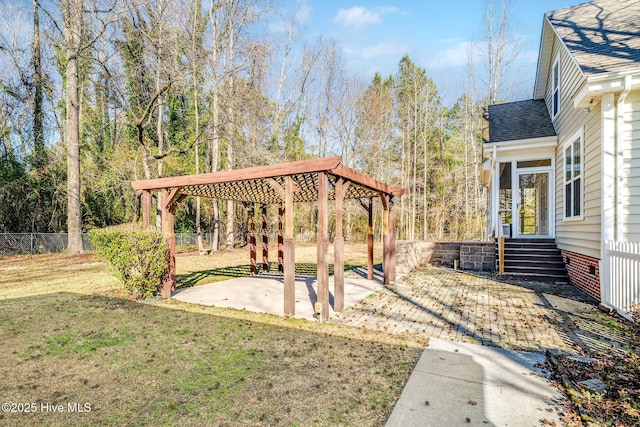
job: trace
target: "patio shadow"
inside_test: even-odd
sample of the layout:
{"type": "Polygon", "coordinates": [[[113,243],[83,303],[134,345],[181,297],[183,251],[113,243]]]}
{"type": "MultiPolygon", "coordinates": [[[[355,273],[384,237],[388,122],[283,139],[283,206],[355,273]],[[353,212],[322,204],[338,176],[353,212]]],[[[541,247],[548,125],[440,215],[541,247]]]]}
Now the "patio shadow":
{"type": "MultiPolygon", "coordinates": [[[[191,287],[199,284],[213,282],[216,278],[224,280],[227,278],[234,278],[251,276],[251,265],[238,265],[194,272],[187,274],[177,275],[177,289],[181,289],[191,287]]],[[[296,263],[295,268],[295,276],[311,276],[315,277],[317,274],[317,265],[312,263],[296,263]]],[[[281,276],[282,274],[278,272],[278,264],[275,262],[270,262],[268,272],[263,272],[261,263],[257,265],[258,272],[257,276],[266,275],[272,275],[281,276]]],[[[334,275],[334,265],[329,263],[329,275],[334,275]]],[[[345,265],[345,271],[352,270],[358,266],[349,266],[345,265]]]]}

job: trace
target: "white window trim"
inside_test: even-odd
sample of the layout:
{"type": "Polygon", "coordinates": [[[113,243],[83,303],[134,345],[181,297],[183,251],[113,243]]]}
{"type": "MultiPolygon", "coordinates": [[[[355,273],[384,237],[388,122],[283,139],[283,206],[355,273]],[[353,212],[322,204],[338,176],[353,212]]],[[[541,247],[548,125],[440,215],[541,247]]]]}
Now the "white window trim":
{"type": "Polygon", "coordinates": [[[560,55],[558,54],[552,64],[551,71],[551,112],[552,120],[555,120],[558,115],[559,115],[561,102],[560,98],[561,90],[561,78],[560,80],[561,73],[560,66],[561,68],[560,59],[560,55]],[[556,69],[556,65],[558,70],[557,75],[557,82],[558,80],[557,90],[558,94],[557,99],[557,106],[554,100],[554,94],[555,90],[554,85],[554,70],[556,69]],[[554,115],[554,106],[556,110],[554,115]]]}
{"type": "Polygon", "coordinates": [[[563,195],[563,202],[562,206],[563,216],[563,220],[568,222],[575,221],[584,220],[585,216],[584,208],[585,204],[584,202],[585,176],[585,164],[584,153],[585,149],[584,132],[584,126],[583,126],[573,134],[562,144],[562,157],[563,195]],[[566,174],[566,150],[572,147],[574,142],[579,138],[581,142],[580,147],[580,157],[581,161],[580,176],[581,183],[580,188],[580,215],[568,217],[566,215],[566,187],[567,183],[566,174]]]}

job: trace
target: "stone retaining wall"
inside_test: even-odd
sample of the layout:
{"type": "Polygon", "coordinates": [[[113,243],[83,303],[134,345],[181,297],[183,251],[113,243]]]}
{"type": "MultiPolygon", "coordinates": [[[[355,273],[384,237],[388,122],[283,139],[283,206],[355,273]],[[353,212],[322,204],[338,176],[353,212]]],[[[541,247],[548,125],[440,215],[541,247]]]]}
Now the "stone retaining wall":
{"type": "Polygon", "coordinates": [[[454,262],[458,261],[460,268],[468,270],[495,270],[495,244],[491,242],[470,241],[460,242],[428,242],[400,240],[396,242],[396,273],[401,274],[406,274],[421,265],[454,267],[454,262]]]}
{"type": "Polygon", "coordinates": [[[396,274],[406,274],[408,273],[418,266],[423,264],[422,259],[427,247],[428,242],[410,241],[400,240],[402,241],[396,241],[396,274]]]}
{"type": "Polygon", "coordinates": [[[460,243],[460,268],[464,270],[483,271],[494,271],[496,266],[495,243],[491,242],[466,241],[460,243]]]}

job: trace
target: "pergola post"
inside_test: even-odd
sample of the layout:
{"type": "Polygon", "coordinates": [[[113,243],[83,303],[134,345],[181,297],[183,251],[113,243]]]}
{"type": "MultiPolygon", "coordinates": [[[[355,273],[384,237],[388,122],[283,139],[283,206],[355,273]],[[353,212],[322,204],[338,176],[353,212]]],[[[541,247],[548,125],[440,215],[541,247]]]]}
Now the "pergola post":
{"type": "Polygon", "coordinates": [[[262,203],[261,206],[262,227],[261,231],[262,239],[262,271],[266,273],[270,272],[269,271],[268,250],[268,243],[267,216],[267,204],[262,203]]]}
{"type": "Polygon", "coordinates": [[[389,210],[390,212],[389,196],[386,194],[380,193],[383,206],[383,275],[383,282],[385,285],[390,283],[390,243],[389,210]]]}
{"type": "Polygon", "coordinates": [[[256,244],[255,217],[255,207],[254,203],[247,203],[247,210],[249,218],[249,228],[250,240],[249,244],[250,254],[250,271],[251,275],[257,274],[256,257],[256,244]]]}
{"type": "Polygon", "coordinates": [[[174,213],[170,206],[171,206],[170,193],[166,188],[162,190],[161,216],[162,222],[162,231],[163,235],[166,240],[169,247],[169,267],[162,280],[163,286],[162,294],[164,298],[170,298],[174,289],[176,284],[175,263],[176,246],[174,228],[174,213]]]}
{"type": "Polygon", "coordinates": [[[150,226],[151,210],[151,190],[142,190],[142,214],[143,230],[147,230],[150,226]]]}
{"type": "Polygon", "coordinates": [[[334,251],[334,311],[341,312],[344,308],[344,248],[343,225],[343,201],[348,189],[350,182],[341,178],[336,182],[335,191],[336,221],[335,226],[334,251]]]}
{"type": "Polygon", "coordinates": [[[284,312],[285,316],[295,316],[295,249],[293,215],[293,179],[289,176],[285,176],[285,204],[284,208],[285,218],[284,253],[284,312]]]}
{"type": "Polygon", "coordinates": [[[389,212],[388,216],[389,228],[389,247],[388,252],[389,274],[388,278],[389,282],[396,282],[396,253],[395,248],[396,244],[395,227],[395,213],[394,208],[393,196],[389,196],[389,212]]]}
{"type": "Polygon", "coordinates": [[[277,234],[278,242],[278,273],[281,274],[284,272],[283,264],[284,260],[284,238],[283,221],[284,209],[281,203],[278,207],[278,236],[277,234]]]}
{"type": "Polygon", "coordinates": [[[369,203],[367,211],[368,213],[368,223],[367,246],[367,276],[368,280],[373,280],[374,274],[374,246],[373,223],[373,198],[369,198],[369,203]]]}
{"type": "Polygon", "coordinates": [[[318,225],[317,248],[317,298],[322,307],[321,316],[321,320],[327,320],[329,316],[329,299],[328,278],[329,278],[328,253],[328,177],[326,172],[320,171],[318,174],[318,225]]]}

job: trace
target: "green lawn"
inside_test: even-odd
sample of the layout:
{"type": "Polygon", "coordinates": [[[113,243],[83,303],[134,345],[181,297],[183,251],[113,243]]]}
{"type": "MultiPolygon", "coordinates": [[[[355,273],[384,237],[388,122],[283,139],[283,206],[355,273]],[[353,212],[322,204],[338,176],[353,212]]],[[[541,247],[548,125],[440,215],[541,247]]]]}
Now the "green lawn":
{"type": "Polygon", "coordinates": [[[0,400],[36,409],[35,413],[0,412],[0,425],[286,425],[383,425],[421,351],[420,342],[347,327],[166,301],[146,304],[118,297],[117,283],[112,280],[106,265],[88,256],[65,261],[63,256],[7,258],[0,260],[0,359],[0,400]],[[86,412],[69,413],[80,407],[86,412]]]}

